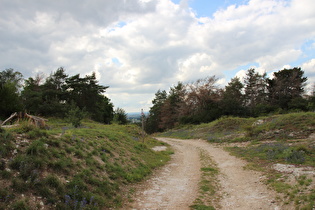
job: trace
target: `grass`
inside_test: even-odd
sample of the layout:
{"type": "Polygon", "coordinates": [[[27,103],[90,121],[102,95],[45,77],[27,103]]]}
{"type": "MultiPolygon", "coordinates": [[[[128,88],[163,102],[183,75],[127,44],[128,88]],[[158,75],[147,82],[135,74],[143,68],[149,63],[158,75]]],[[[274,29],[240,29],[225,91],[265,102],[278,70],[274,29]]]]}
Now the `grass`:
{"type": "Polygon", "coordinates": [[[218,177],[217,177],[219,173],[218,169],[216,165],[211,159],[207,152],[203,150],[200,150],[201,169],[201,179],[199,183],[199,191],[198,195],[191,208],[197,210],[213,210],[217,208],[220,208],[219,203],[220,198],[218,181],[218,177]]]}
{"type": "MultiPolygon", "coordinates": [[[[232,144],[237,146],[225,147],[231,154],[240,157],[248,161],[248,165],[244,169],[261,171],[266,177],[266,184],[271,188],[278,192],[278,201],[282,202],[285,208],[308,209],[314,209],[315,205],[315,175],[309,174],[295,176],[274,170],[270,167],[276,163],[288,165],[293,165],[297,167],[315,167],[315,147],[314,140],[309,136],[315,132],[315,112],[301,112],[299,113],[294,113],[253,118],[224,117],[210,123],[198,125],[188,125],[175,128],[159,135],[167,137],[186,139],[190,138],[197,139],[204,139],[211,143],[228,143],[247,142],[246,146],[243,144],[232,144]]],[[[196,203],[192,208],[197,209],[202,209],[211,208],[215,205],[205,203],[202,196],[197,198],[196,203]]],[[[200,187],[202,194],[211,192],[211,188],[207,179],[203,179],[200,187]]],[[[202,174],[207,173],[212,173],[215,167],[201,166],[202,174]]]]}
{"type": "Polygon", "coordinates": [[[0,153],[1,157],[0,168],[0,209],[38,209],[42,208],[67,209],[98,209],[119,208],[123,200],[125,187],[132,183],[139,181],[151,173],[153,169],[165,164],[169,160],[171,152],[167,151],[155,152],[150,148],[165,144],[146,136],[145,142],[140,141],[141,137],[141,129],[134,125],[104,125],[88,120],[83,121],[83,127],[75,128],[59,119],[53,119],[48,121],[49,130],[38,129],[24,122],[20,126],[8,129],[1,129],[0,138],[0,153]]]}
{"type": "Polygon", "coordinates": [[[305,113],[294,113],[281,115],[277,115],[265,117],[253,118],[223,117],[210,123],[198,125],[187,125],[172,129],[163,133],[159,134],[160,136],[184,139],[201,138],[215,143],[228,142],[258,141],[269,139],[285,140],[290,139],[305,139],[311,134],[315,132],[315,112],[307,112],[305,113]]]}

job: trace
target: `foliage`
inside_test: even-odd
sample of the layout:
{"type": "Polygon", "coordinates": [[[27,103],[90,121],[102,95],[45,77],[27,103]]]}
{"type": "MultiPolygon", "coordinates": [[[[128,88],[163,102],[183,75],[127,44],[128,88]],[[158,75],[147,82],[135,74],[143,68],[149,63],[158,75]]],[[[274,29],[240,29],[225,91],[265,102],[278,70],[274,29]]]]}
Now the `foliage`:
{"type": "Polygon", "coordinates": [[[12,209],[16,208],[27,209],[37,209],[43,202],[45,209],[104,209],[117,208],[122,204],[123,193],[120,189],[125,188],[126,184],[139,181],[152,172],[153,168],[163,165],[170,159],[170,151],[154,152],[151,147],[164,144],[146,136],[145,143],[138,140],[143,137],[140,128],[134,125],[105,125],[89,120],[81,121],[84,126],[78,128],[68,127],[64,130],[66,123],[57,119],[48,120],[50,131],[40,130],[36,128],[26,129],[23,124],[17,127],[8,129],[1,129],[0,142],[1,153],[0,172],[0,186],[8,186],[0,189],[0,209],[12,209]],[[29,195],[34,195],[39,199],[33,200],[29,195]],[[23,193],[25,200],[20,200],[23,193]]]}
{"type": "Polygon", "coordinates": [[[20,98],[20,88],[22,87],[23,75],[19,72],[15,71],[12,69],[7,69],[1,72],[0,73],[0,99],[1,97],[0,104],[0,118],[4,119],[8,117],[14,112],[21,111],[22,107],[21,101],[20,98]]]}
{"type": "Polygon", "coordinates": [[[114,114],[113,122],[119,124],[124,125],[128,123],[127,115],[125,111],[126,110],[122,110],[124,109],[118,107],[115,111],[114,114]]]}
{"type": "Polygon", "coordinates": [[[271,104],[278,107],[282,109],[295,108],[306,110],[306,103],[302,104],[301,105],[302,95],[304,92],[304,87],[307,80],[304,76],[304,72],[300,68],[296,68],[290,69],[284,69],[278,72],[274,72],[274,78],[268,80],[268,84],[269,100],[271,104]],[[290,102],[293,102],[290,106],[290,102]]]}
{"type": "Polygon", "coordinates": [[[150,109],[150,110],[148,118],[146,118],[146,125],[145,129],[147,133],[161,132],[164,129],[160,128],[159,124],[161,120],[162,115],[161,110],[163,105],[167,98],[167,93],[164,89],[163,91],[159,90],[155,93],[155,97],[152,101],[153,106],[150,109]]]}
{"type": "Polygon", "coordinates": [[[306,78],[301,68],[294,68],[292,69],[284,69],[274,73],[273,79],[266,78],[266,73],[260,74],[254,69],[248,69],[243,84],[238,77],[232,79],[224,89],[219,88],[216,84],[217,80],[215,76],[200,79],[195,82],[184,84],[180,82],[175,87],[171,87],[168,94],[164,91],[158,91],[155,96],[145,128],[148,133],[161,132],[175,127],[181,124],[194,124],[207,123],[216,120],[223,116],[250,117],[266,116],[275,113],[280,113],[282,114],[292,112],[314,110],[314,96],[303,97],[306,78]]]}
{"type": "Polygon", "coordinates": [[[61,66],[44,81],[43,76],[38,75],[34,78],[30,78],[25,81],[24,89],[22,92],[23,103],[26,110],[33,114],[46,116],[65,117],[72,111],[74,110],[72,103],[81,110],[85,109],[86,111],[92,119],[104,123],[108,123],[112,120],[113,114],[113,105],[107,97],[103,95],[108,86],[99,85],[95,73],[87,75],[82,79],[79,74],[72,76],[68,76],[63,68],[61,66]]]}
{"type": "Polygon", "coordinates": [[[244,96],[242,92],[244,85],[243,85],[238,77],[236,77],[231,79],[231,80],[225,88],[225,90],[223,93],[222,99],[220,103],[221,108],[222,106],[223,115],[237,116],[241,116],[244,111],[245,111],[243,106],[244,96]]]}
{"type": "Polygon", "coordinates": [[[84,109],[82,110],[74,104],[72,104],[70,109],[68,113],[67,114],[67,118],[68,122],[69,122],[76,128],[80,126],[81,126],[81,122],[84,118],[86,115],[86,113],[84,109]]]}
{"type": "Polygon", "coordinates": [[[253,118],[223,117],[210,123],[208,123],[197,125],[192,125],[180,126],[160,134],[161,136],[179,138],[185,139],[190,138],[202,138],[212,142],[233,142],[253,140],[258,141],[268,139],[268,140],[293,139],[293,138],[300,139],[305,139],[315,131],[315,113],[311,112],[302,112],[300,113],[295,113],[279,115],[275,115],[267,117],[253,118]]]}
{"type": "Polygon", "coordinates": [[[266,91],[267,87],[266,80],[266,73],[262,74],[260,74],[253,69],[249,69],[246,74],[245,81],[244,80],[245,86],[245,90],[244,98],[245,96],[244,105],[248,110],[249,112],[249,116],[253,116],[254,117],[259,116],[260,113],[259,110],[255,109],[258,105],[265,104],[266,102],[266,91]]]}

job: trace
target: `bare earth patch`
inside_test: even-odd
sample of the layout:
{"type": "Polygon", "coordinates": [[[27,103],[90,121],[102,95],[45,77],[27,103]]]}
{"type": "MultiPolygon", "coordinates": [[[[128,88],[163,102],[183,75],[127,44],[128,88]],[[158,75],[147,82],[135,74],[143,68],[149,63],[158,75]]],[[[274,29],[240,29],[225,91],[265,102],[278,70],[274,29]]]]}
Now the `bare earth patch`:
{"type": "Polygon", "coordinates": [[[200,161],[199,154],[200,149],[206,151],[211,158],[216,163],[219,170],[219,180],[221,200],[219,206],[223,209],[240,209],[244,210],[261,209],[281,209],[277,204],[275,200],[276,194],[268,189],[262,182],[264,178],[262,174],[256,171],[244,170],[246,162],[231,155],[220,147],[210,144],[203,140],[180,140],[165,138],[159,138],[159,140],[166,142],[172,146],[175,152],[169,164],[159,170],[149,179],[136,187],[135,200],[128,209],[189,209],[198,195],[198,183],[200,180],[200,161]]]}

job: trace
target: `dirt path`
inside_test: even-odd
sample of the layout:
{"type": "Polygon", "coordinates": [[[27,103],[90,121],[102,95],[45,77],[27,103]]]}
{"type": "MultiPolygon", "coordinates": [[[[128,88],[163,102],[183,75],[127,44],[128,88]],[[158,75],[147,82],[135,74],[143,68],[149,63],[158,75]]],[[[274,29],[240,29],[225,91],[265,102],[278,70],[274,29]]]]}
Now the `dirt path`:
{"type": "Polygon", "coordinates": [[[261,209],[280,209],[274,200],[275,196],[274,192],[269,191],[266,186],[262,183],[262,175],[258,172],[242,169],[246,165],[245,161],[239,159],[231,155],[219,147],[201,140],[180,140],[164,138],[159,138],[159,140],[169,143],[174,148],[175,152],[170,163],[158,171],[149,179],[138,188],[135,201],[132,205],[131,209],[188,209],[197,196],[198,190],[198,185],[200,178],[200,164],[199,153],[200,149],[205,150],[216,163],[220,171],[219,180],[221,188],[221,192],[222,198],[220,202],[221,209],[240,209],[244,210],[261,209]]]}

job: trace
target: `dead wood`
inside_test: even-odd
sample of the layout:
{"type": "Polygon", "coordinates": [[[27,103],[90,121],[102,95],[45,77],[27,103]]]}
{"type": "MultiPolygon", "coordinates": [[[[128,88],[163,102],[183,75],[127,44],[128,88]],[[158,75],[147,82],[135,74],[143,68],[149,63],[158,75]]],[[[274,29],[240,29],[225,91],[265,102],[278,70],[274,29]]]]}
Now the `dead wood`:
{"type": "Polygon", "coordinates": [[[31,124],[35,125],[37,127],[41,128],[45,128],[46,126],[46,121],[48,121],[49,120],[36,116],[30,115],[26,113],[22,112],[17,113],[16,111],[15,113],[11,114],[11,116],[4,121],[4,122],[0,125],[3,126],[7,123],[13,121],[14,119],[18,120],[15,122],[19,122],[21,120],[26,120],[31,124]]]}

